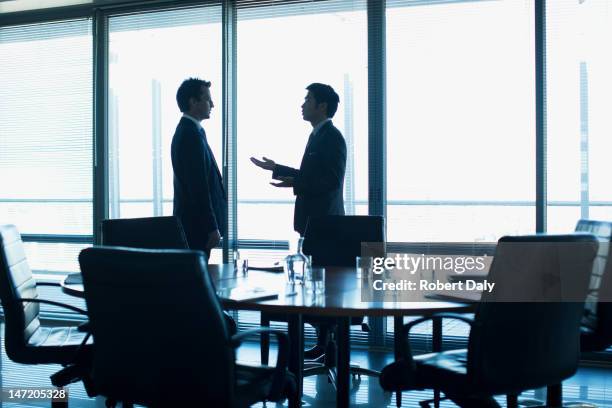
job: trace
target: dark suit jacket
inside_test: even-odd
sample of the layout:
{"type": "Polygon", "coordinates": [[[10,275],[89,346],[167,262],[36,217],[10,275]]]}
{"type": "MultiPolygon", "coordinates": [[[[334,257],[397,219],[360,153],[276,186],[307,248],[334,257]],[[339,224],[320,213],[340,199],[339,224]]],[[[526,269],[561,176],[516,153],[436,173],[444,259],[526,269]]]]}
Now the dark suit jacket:
{"type": "Polygon", "coordinates": [[[341,133],[330,121],[321,127],[316,135],[310,138],[302,159],[299,170],[285,166],[277,165],[272,176],[274,178],[290,176],[295,178],[293,190],[296,198],[294,213],[294,229],[303,236],[309,216],[344,215],[343,188],[346,164],[346,143],[341,133]]]}
{"type": "Polygon", "coordinates": [[[177,127],[171,144],[171,156],[174,175],[174,203],[173,214],[181,219],[190,248],[204,250],[209,233],[217,229],[222,233],[225,222],[225,215],[227,211],[227,202],[221,175],[213,154],[209,146],[204,132],[200,133],[195,123],[188,118],[182,117],[177,127]]]}

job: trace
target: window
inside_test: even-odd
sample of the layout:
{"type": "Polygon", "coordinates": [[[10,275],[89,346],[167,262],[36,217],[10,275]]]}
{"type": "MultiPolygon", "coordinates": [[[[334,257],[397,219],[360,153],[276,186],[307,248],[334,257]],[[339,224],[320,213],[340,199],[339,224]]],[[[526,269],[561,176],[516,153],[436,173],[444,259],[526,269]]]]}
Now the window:
{"type": "Polygon", "coordinates": [[[92,153],[93,149],[92,116],[93,105],[92,86],[93,73],[91,21],[86,19],[53,23],[6,27],[0,28],[0,141],[0,179],[2,183],[0,194],[0,223],[16,225],[26,241],[27,256],[33,269],[56,271],[79,270],[76,255],[92,238],[92,153]]]}
{"type": "Polygon", "coordinates": [[[173,176],[170,152],[171,141],[181,115],[176,100],[176,91],[183,80],[189,77],[198,77],[212,82],[211,93],[213,101],[217,106],[212,112],[210,119],[202,123],[217,161],[221,166],[221,66],[221,8],[216,6],[110,17],[109,22],[109,204],[110,218],[126,218],[171,215],[173,204],[173,176]]]}
{"type": "Polygon", "coordinates": [[[0,13],[8,13],[29,10],[33,10],[74,5],[93,2],[93,0],[17,0],[3,0],[0,3],[0,13]]]}
{"type": "Polygon", "coordinates": [[[250,156],[270,158],[279,163],[298,168],[312,127],[301,118],[300,109],[310,83],[319,82],[331,85],[340,96],[340,104],[333,120],[334,124],[342,133],[347,143],[347,169],[345,179],[345,209],[348,214],[367,214],[367,151],[367,22],[364,1],[329,1],[318,3],[296,4],[239,9],[237,31],[237,141],[238,235],[240,239],[288,240],[296,236],[293,230],[293,208],[295,197],[290,189],[270,186],[271,173],[255,167],[249,160],[250,156]]]}
{"type": "Polygon", "coordinates": [[[532,1],[468,1],[427,4],[420,2],[398,1],[388,2],[386,19],[387,51],[387,237],[389,241],[494,241],[502,235],[527,233],[535,231],[535,153],[534,12],[532,1]]]}
{"type": "Polygon", "coordinates": [[[548,189],[547,228],[549,232],[567,232],[573,230],[579,218],[608,220],[612,218],[612,186],[608,178],[612,171],[612,164],[609,159],[610,143],[610,133],[612,129],[609,108],[612,103],[612,57],[609,51],[609,40],[612,34],[612,15],[609,2],[604,0],[572,1],[561,0],[547,3],[546,39],[547,121],[547,175],[548,189]]]}

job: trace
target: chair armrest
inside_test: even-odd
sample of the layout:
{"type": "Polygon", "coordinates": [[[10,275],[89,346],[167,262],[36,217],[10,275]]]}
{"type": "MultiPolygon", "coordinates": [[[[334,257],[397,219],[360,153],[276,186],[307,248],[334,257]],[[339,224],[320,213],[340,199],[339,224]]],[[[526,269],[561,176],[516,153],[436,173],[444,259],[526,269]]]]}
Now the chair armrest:
{"type": "Polygon", "coordinates": [[[278,343],[277,361],[274,371],[272,384],[268,398],[272,401],[278,400],[280,395],[283,394],[289,358],[289,339],[286,333],[280,331],[267,328],[258,328],[242,332],[231,337],[231,344],[233,348],[240,346],[247,337],[255,334],[268,333],[276,336],[278,343]]]}
{"type": "Polygon", "coordinates": [[[38,286],[48,286],[61,287],[61,284],[58,282],[41,281],[37,281],[36,284],[38,286]]]}
{"type": "Polygon", "coordinates": [[[17,302],[23,303],[27,302],[45,304],[47,304],[68,309],[83,315],[88,316],[88,313],[84,310],[77,307],[62,303],[48,300],[31,298],[18,298],[14,300],[17,302]]]}
{"type": "Polygon", "coordinates": [[[258,334],[267,333],[275,335],[278,341],[278,346],[277,369],[281,364],[284,369],[288,366],[289,350],[289,340],[287,334],[281,331],[267,328],[257,328],[242,332],[231,337],[231,346],[235,348],[239,347],[247,337],[258,334]]]}
{"type": "Polygon", "coordinates": [[[91,333],[91,326],[89,321],[87,321],[77,326],[77,331],[87,333],[91,333]]]}
{"type": "Polygon", "coordinates": [[[438,313],[433,315],[420,318],[412,321],[406,324],[402,327],[399,356],[411,364],[413,360],[409,342],[409,331],[415,326],[423,322],[439,318],[446,318],[460,320],[473,326],[474,321],[473,319],[456,313],[438,313]]]}
{"type": "Polygon", "coordinates": [[[430,316],[419,318],[408,323],[404,325],[403,324],[402,333],[403,336],[407,335],[410,330],[415,326],[423,322],[437,318],[446,318],[460,320],[465,322],[471,325],[474,323],[474,319],[455,313],[438,313],[430,316]]]}

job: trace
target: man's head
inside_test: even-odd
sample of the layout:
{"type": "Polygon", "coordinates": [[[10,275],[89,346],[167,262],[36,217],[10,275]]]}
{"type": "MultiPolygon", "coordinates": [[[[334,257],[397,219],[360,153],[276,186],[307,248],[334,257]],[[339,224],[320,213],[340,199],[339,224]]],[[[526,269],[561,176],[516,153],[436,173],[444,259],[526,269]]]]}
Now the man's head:
{"type": "Polygon", "coordinates": [[[302,106],[303,119],[312,123],[317,123],[328,118],[332,118],[336,113],[339,101],[339,97],[331,86],[319,83],[313,83],[306,88],[308,91],[304,102],[302,106]]]}
{"type": "Polygon", "coordinates": [[[177,92],[176,98],[178,106],[181,112],[185,113],[200,121],[210,117],[210,112],[214,105],[210,93],[210,89],[211,83],[197,78],[188,78],[180,86],[177,92]]]}

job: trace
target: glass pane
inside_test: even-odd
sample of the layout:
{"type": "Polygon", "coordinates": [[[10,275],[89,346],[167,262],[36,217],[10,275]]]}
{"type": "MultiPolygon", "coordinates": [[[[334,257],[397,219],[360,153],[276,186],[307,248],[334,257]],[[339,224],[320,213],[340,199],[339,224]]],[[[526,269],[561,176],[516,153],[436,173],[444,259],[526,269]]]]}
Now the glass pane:
{"type": "Polygon", "coordinates": [[[389,207],[388,241],[402,241],[495,240],[505,233],[529,233],[535,230],[534,204],[535,198],[534,56],[533,5],[531,1],[506,0],[490,2],[449,2],[426,5],[399,1],[387,9],[387,195],[389,207]]]}
{"type": "Polygon", "coordinates": [[[573,1],[560,0],[547,3],[546,41],[547,55],[547,166],[548,198],[549,202],[547,223],[548,231],[567,232],[573,230],[579,218],[612,220],[610,209],[612,205],[612,186],[608,178],[612,171],[612,163],[609,158],[612,123],[609,112],[612,101],[612,56],[609,49],[609,40],[612,35],[612,13],[608,0],[573,1]],[[570,212],[557,210],[559,205],[570,206],[575,210],[570,212]]]}
{"type": "Polygon", "coordinates": [[[81,250],[92,245],[88,244],[74,244],[52,243],[25,242],[24,246],[26,253],[28,264],[33,271],[40,272],[56,272],[64,274],[68,272],[80,272],[78,260],[78,256],[81,250]]]}
{"type": "Polygon", "coordinates": [[[532,205],[515,206],[503,205],[387,205],[387,223],[389,232],[401,236],[411,236],[415,231],[419,232],[418,238],[411,242],[480,242],[485,243],[496,242],[502,235],[518,235],[533,232],[535,223],[535,212],[532,205]]]}
{"type": "Polygon", "coordinates": [[[239,202],[238,207],[239,220],[244,221],[239,224],[240,238],[269,240],[288,239],[296,238],[292,235],[293,203],[289,200],[280,201],[277,203],[264,202],[264,200],[252,202],[239,202]]]}
{"type": "Polygon", "coordinates": [[[347,143],[347,166],[345,180],[345,209],[348,214],[356,213],[355,200],[367,200],[367,153],[367,24],[364,1],[332,1],[328,2],[255,8],[238,11],[238,100],[237,109],[238,153],[238,233],[240,239],[255,239],[262,238],[280,240],[293,239],[293,204],[295,197],[291,189],[276,188],[269,184],[271,174],[254,166],[249,160],[250,156],[270,158],[279,163],[298,168],[312,127],[302,119],[300,109],[310,83],[319,82],[331,85],[341,98],[338,110],[333,118],[333,123],[342,133],[347,143]]]}
{"type": "Polygon", "coordinates": [[[21,234],[69,235],[92,235],[92,215],[93,209],[92,198],[86,199],[64,200],[56,202],[40,199],[30,201],[24,200],[0,200],[0,224],[12,224],[16,225],[21,234]]]}
{"type": "Polygon", "coordinates": [[[580,209],[578,205],[566,205],[562,206],[549,203],[547,210],[547,232],[552,233],[567,233],[573,231],[580,216],[580,209]]]}
{"type": "Polygon", "coordinates": [[[92,123],[93,100],[92,85],[92,37],[90,20],[75,20],[46,24],[40,24],[0,28],[0,133],[0,178],[2,185],[0,192],[0,224],[15,224],[22,234],[59,234],[92,235],[92,148],[93,144],[92,123]]]}
{"type": "MultiPolygon", "coordinates": [[[[172,214],[173,187],[173,177],[170,148],[175,129],[182,115],[176,103],[176,92],[182,81],[189,77],[198,77],[212,82],[211,89],[212,100],[221,106],[221,8],[216,6],[191,9],[167,11],[112,17],[109,22],[109,204],[111,218],[158,216],[172,214]]],[[[213,109],[210,120],[202,122],[217,162],[221,164],[221,109],[213,109]]]]}

